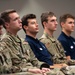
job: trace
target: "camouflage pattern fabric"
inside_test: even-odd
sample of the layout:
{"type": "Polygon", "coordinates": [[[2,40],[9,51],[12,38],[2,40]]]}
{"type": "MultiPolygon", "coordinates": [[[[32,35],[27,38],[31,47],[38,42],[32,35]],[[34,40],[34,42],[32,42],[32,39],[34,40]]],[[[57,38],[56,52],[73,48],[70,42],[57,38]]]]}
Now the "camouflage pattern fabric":
{"type": "Polygon", "coordinates": [[[30,47],[27,42],[25,42],[18,37],[19,36],[14,36],[9,33],[5,33],[2,38],[0,45],[1,45],[0,48],[1,53],[2,51],[1,56],[1,58],[5,60],[4,61],[0,60],[0,62],[3,62],[1,63],[3,64],[0,63],[0,65],[1,65],[3,65],[5,61],[7,66],[4,67],[7,67],[2,70],[4,71],[4,69],[6,69],[9,65],[10,67],[9,72],[18,72],[22,71],[22,69],[23,67],[25,71],[25,67],[27,71],[28,67],[29,68],[39,67],[42,62],[39,64],[37,63],[39,62],[35,57],[33,54],[31,49],[30,48],[30,47]]]}
{"type": "MultiPolygon", "coordinates": [[[[14,67],[12,60],[11,60],[10,53],[9,53],[9,49],[7,50],[7,46],[6,46],[6,43],[3,42],[0,42],[0,75],[42,75],[42,74],[34,74],[29,72],[21,72],[20,67],[15,65],[14,67]],[[15,72],[15,73],[12,73],[12,72],[15,72]],[[2,59],[2,60],[1,59],[2,59]],[[7,74],[8,73],[8,74],[7,74]],[[9,74],[10,73],[10,74],[9,74]]],[[[50,72],[47,73],[47,75],[56,75],[59,74],[59,75],[64,75],[59,69],[55,69],[50,71],[50,72]]],[[[33,68],[32,66],[29,65],[29,66],[24,66],[28,68],[33,68]]],[[[24,64],[21,64],[24,65],[24,64]]],[[[36,67],[33,67],[36,68],[36,67]]],[[[15,59],[14,59],[15,60],[15,59]]]]}
{"type": "Polygon", "coordinates": [[[64,67],[60,69],[65,75],[75,75],[75,66],[66,66],[68,67],[64,67]]]}

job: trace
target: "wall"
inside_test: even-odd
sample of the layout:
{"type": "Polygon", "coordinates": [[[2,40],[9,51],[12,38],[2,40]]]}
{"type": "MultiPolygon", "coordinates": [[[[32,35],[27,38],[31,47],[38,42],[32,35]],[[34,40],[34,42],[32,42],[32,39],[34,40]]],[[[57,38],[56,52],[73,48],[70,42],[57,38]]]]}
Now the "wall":
{"type": "MultiPolygon", "coordinates": [[[[20,15],[21,17],[25,14],[32,13],[36,14],[38,23],[39,23],[39,32],[37,36],[38,37],[40,37],[42,35],[43,31],[43,29],[41,25],[40,18],[41,13],[45,12],[46,11],[51,11],[55,13],[57,17],[59,23],[59,16],[65,13],[70,13],[74,15],[75,15],[75,0],[0,0],[0,12],[1,12],[7,9],[16,9],[20,15]]],[[[54,36],[57,37],[58,37],[59,33],[60,35],[61,30],[60,26],[58,23],[58,28],[56,32],[55,30],[54,36]]],[[[20,37],[24,38],[25,35],[22,29],[21,32],[20,30],[18,34],[20,35],[20,37]]],[[[72,35],[73,36],[75,37],[74,34],[75,36],[75,30],[72,35]]]]}

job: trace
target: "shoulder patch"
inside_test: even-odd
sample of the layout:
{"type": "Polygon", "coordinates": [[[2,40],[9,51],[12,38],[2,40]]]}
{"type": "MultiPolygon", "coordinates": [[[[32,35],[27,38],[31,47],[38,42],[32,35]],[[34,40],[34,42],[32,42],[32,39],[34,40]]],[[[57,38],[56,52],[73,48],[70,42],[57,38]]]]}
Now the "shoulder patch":
{"type": "Polygon", "coordinates": [[[49,42],[45,44],[48,49],[50,47],[50,43],[49,42]]]}

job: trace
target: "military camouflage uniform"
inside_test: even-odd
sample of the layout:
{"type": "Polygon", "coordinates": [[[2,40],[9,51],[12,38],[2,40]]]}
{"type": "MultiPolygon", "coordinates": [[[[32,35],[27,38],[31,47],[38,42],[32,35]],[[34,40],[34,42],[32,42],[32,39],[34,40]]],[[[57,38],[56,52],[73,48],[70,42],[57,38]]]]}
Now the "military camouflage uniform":
{"type": "MultiPolygon", "coordinates": [[[[8,57],[4,60],[6,60],[7,64],[11,65],[12,67],[12,65],[19,68],[16,68],[19,70],[17,71],[22,71],[22,68],[24,68],[24,70],[27,70],[27,68],[39,67],[38,61],[37,60],[30,49],[30,48],[27,42],[23,42],[23,40],[21,40],[17,35],[16,37],[12,35],[9,33],[5,33],[3,36],[1,41],[2,41],[0,44],[1,45],[0,48],[1,46],[0,51],[5,54],[2,54],[6,57],[8,57]],[[10,59],[8,55],[10,54],[10,59]],[[10,60],[11,57],[11,62],[10,60]]],[[[15,70],[13,71],[12,69],[13,72],[18,72],[15,70]]]]}
{"type": "MultiPolygon", "coordinates": [[[[0,43],[0,73],[6,73],[4,74],[9,73],[13,73],[11,72],[15,73],[16,72],[16,73],[24,71],[24,73],[19,74],[22,75],[20,74],[24,75],[22,74],[27,75],[36,75],[36,74],[35,74],[27,72],[27,69],[30,68],[35,68],[40,66],[43,62],[41,62],[37,61],[37,60],[34,55],[32,51],[31,51],[29,46],[27,42],[23,42],[23,40],[21,40],[17,35],[16,37],[10,34],[11,33],[8,33],[4,34],[0,43]]],[[[53,74],[55,75],[59,72],[55,72],[55,70],[51,70],[48,74],[48,75],[52,75],[53,74]]],[[[59,71],[60,74],[63,75],[65,75],[63,73],[59,71]]],[[[37,74],[38,75],[42,75],[41,74],[37,74]]],[[[13,74],[15,75],[17,74],[13,74]]]]}
{"type": "Polygon", "coordinates": [[[75,64],[75,60],[73,60],[67,61],[66,56],[64,50],[62,46],[56,38],[52,37],[50,37],[45,31],[44,33],[40,39],[40,41],[44,43],[46,46],[48,50],[52,56],[52,59],[55,65],[56,64],[63,63],[70,64],[68,63],[72,64],[72,61],[74,65],[75,64]]]}

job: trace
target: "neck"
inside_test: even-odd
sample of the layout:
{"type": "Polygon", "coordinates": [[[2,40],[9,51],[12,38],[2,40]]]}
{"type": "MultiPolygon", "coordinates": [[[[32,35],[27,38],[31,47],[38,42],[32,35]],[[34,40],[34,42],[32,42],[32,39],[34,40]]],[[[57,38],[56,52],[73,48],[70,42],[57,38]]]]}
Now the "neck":
{"type": "Polygon", "coordinates": [[[45,32],[50,36],[52,37],[53,35],[53,31],[50,31],[45,29],[44,32],[45,32]]]}
{"type": "Polygon", "coordinates": [[[6,31],[8,32],[15,36],[17,35],[17,31],[14,31],[10,30],[12,31],[8,30],[6,31]]]}
{"type": "Polygon", "coordinates": [[[71,32],[68,32],[64,30],[61,31],[63,32],[68,36],[72,35],[71,34],[71,32]]]}
{"type": "Polygon", "coordinates": [[[28,35],[36,39],[36,34],[26,33],[28,35]]]}

